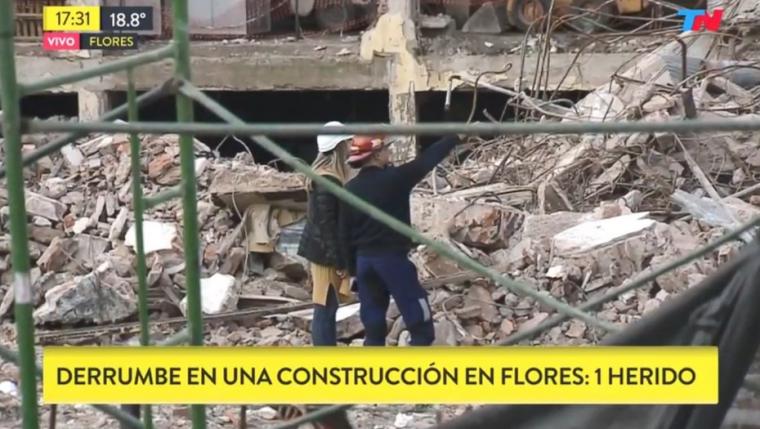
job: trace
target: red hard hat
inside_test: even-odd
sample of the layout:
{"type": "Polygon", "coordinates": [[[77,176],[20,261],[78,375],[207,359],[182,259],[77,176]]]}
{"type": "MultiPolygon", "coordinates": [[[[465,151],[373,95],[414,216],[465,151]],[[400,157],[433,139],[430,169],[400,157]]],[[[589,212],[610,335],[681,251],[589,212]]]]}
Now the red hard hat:
{"type": "Polygon", "coordinates": [[[384,144],[382,137],[376,136],[369,136],[359,135],[361,136],[356,136],[352,139],[349,151],[349,155],[348,164],[355,164],[365,160],[373,154],[376,151],[382,148],[384,144]]]}

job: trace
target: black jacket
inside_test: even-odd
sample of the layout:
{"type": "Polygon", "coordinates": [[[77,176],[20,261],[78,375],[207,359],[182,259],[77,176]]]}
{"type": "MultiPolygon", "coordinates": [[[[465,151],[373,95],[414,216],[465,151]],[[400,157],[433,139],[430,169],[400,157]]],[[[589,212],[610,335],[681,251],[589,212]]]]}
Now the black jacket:
{"type": "MultiPolygon", "coordinates": [[[[453,135],[442,139],[432,145],[415,159],[400,166],[389,166],[384,168],[372,167],[365,167],[346,185],[346,189],[365,201],[410,226],[410,196],[413,189],[429,172],[447,156],[460,141],[457,136],[453,135]]],[[[377,252],[394,251],[406,253],[410,250],[413,244],[410,239],[362,212],[347,204],[342,204],[342,213],[340,237],[348,258],[346,262],[348,271],[353,277],[356,273],[355,259],[357,253],[369,254],[377,252]]]]}
{"type": "MultiPolygon", "coordinates": [[[[314,188],[309,195],[306,224],[299,243],[298,254],[311,262],[344,270],[346,265],[345,253],[339,244],[338,232],[340,204],[338,198],[316,183],[313,183],[314,188]]],[[[340,185],[340,181],[335,177],[325,174],[324,177],[340,185]]]]}

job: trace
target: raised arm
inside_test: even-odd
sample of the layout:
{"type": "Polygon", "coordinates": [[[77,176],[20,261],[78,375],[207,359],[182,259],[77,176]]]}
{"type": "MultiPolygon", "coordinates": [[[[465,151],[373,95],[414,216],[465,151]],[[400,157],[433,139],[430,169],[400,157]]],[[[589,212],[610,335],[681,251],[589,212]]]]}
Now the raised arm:
{"type": "Polygon", "coordinates": [[[418,183],[441,162],[446,158],[453,149],[461,141],[458,135],[452,135],[443,138],[437,141],[415,159],[398,167],[399,172],[403,178],[407,187],[412,188],[418,183]]]}

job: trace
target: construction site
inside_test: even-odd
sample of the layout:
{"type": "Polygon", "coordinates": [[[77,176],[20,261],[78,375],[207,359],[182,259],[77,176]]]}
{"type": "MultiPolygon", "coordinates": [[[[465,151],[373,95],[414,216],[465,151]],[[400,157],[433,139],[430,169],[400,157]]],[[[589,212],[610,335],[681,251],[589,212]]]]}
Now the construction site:
{"type": "MultiPolygon", "coordinates": [[[[451,128],[437,132],[436,123],[472,127],[466,142],[415,189],[411,199],[413,230],[425,237],[411,254],[434,311],[436,345],[464,346],[640,344],[645,345],[720,344],[721,365],[738,372],[721,378],[721,403],[711,421],[693,406],[678,423],[656,420],[654,406],[620,406],[610,412],[638,417],[608,425],[596,407],[574,420],[571,410],[484,411],[480,405],[345,406],[353,429],[430,428],[760,428],[760,318],[738,308],[760,292],[749,270],[756,269],[760,205],[760,4],[754,0],[632,1],[514,0],[21,0],[0,2],[0,90],[3,121],[0,136],[0,428],[306,428],[309,415],[288,422],[271,406],[144,406],[139,416],[129,407],[52,406],[40,403],[41,384],[34,379],[43,346],[183,344],[233,346],[305,346],[311,343],[312,298],[307,263],[296,252],[307,212],[306,174],[294,159],[310,164],[316,157],[315,133],[287,131],[288,126],[329,122],[429,127],[423,131],[402,133],[392,147],[395,163],[408,162],[451,128]],[[50,52],[41,50],[43,5],[152,6],[154,30],[141,32],[139,50],[50,52]],[[680,8],[722,10],[719,29],[684,31],[680,8]],[[702,301],[720,309],[720,333],[696,340],[702,301]],[[517,413],[555,413],[555,421],[531,422],[517,413]],[[615,127],[621,120],[636,124],[623,133],[615,127]]],[[[364,332],[357,300],[338,308],[339,346],[361,346],[364,332]]],[[[393,302],[387,318],[389,347],[409,346],[410,335],[393,302]]]]}

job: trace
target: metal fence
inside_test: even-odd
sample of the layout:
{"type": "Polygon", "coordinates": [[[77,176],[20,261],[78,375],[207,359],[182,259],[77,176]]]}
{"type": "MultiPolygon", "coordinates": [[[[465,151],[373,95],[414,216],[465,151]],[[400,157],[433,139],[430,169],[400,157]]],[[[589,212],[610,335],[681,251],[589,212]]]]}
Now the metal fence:
{"type": "MultiPolygon", "coordinates": [[[[436,135],[447,133],[486,134],[553,134],[728,131],[760,131],[760,120],[743,120],[600,123],[508,123],[474,124],[455,123],[407,125],[353,124],[343,129],[325,130],[321,124],[247,124],[191,84],[187,0],[172,0],[173,41],[169,46],[139,54],[67,75],[58,76],[31,83],[19,84],[16,79],[13,32],[14,24],[13,1],[0,1],[0,87],[3,133],[5,141],[5,169],[0,175],[6,177],[10,210],[11,251],[18,352],[0,347],[0,357],[20,365],[23,428],[36,429],[40,426],[36,378],[42,374],[36,363],[29,253],[22,168],[92,132],[118,132],[130,134],[134,208],[135,214],[140,331],[140,346],[160,345],[152,342],[149,333],[145,256],[142,232],[144,210],[177,198],[182,199],[187,300],[187,328],[161,344],[178,344],[203,345],[203,319],[201,311],[199,241],[193,142],[193,134],[218,135],[251,135],[254,142],[333,193],[340,199],[440,254],[512,291],[530,297],[557,310],[559,314],[530,329],[507,338],[502,344],[512,344],[531,337],[570,318],[581,319],[591,326],[608,331],[619,329],[587,313],[627,291],[643,286],[658,276],[712,251],[760,224],[760,219],[756,219],[707,246],[665,266],[634,282],[588,302],[577,308],[537,292],[533,287],[513,280],[471,259],[452,247],[432,240],[317,174],[306,164],[279,146],[267,136],[314,135],[321,133],[362,133],[436,135]],[[127,72],[129,82],[127,103],[103,115],[99,122],[73,123],[44,120],[25,120],[20,117],[19,101],[21,97],[59,86],[115,72],[127,72]],[[152,197],[142,196],[138,133],[146,134],[169,133],[180,134],[181,184],[152,197]],[[135,91],[132,75],[133,68],[169,58],[174,59],[174,78],[138,97],[135,91]],[[139,108],[155,100],[165,93],[176,95],[177,123],[139,122],[139,108]],[[22,133],[66,132],[70,133],[22,157],[22,133]],[[194,123],[193,118],[193,102],[200,103],[228,124],[194,123]],[[126,113],[129,123],[108,122],[126,113]]],[[[116,406],[94,406],[130,428],[153,428],[151,406],[143,405],[142,421],[116,406]]],[[[325,408],[278,427],[291,428],[350,406],[339,405],[325,408]]],[[[206,414],[204,405],[191,405],[192,428],[206,428],[206,414]]]]}

